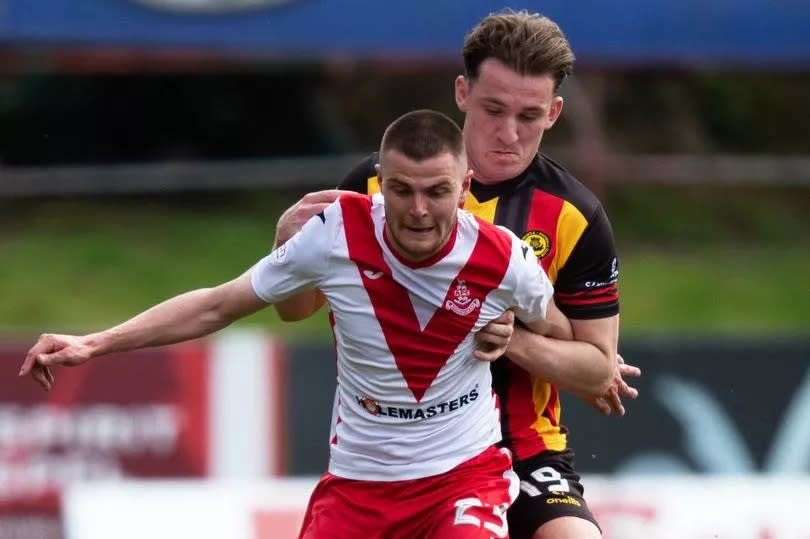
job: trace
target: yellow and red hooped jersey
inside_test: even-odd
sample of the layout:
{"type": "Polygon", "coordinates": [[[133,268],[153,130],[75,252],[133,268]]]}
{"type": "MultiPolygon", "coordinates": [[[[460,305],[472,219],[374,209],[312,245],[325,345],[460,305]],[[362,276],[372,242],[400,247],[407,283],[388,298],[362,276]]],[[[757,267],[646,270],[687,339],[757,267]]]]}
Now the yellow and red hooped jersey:
{"type": "MultiPolygon", "coordinates": [[[[555,301],[562,312],[571,319],[595,319],[615,316],[619,311],[617,283],[619,269],[611,226],[599,201],[589,190],[562,167],[543,154],[538,154],[527,170],[514,179],[496,184],[486,185],[473,181],[464,209],[489,222],[506,227],[529,244],[555,287],[555,301]]],[[[561,407],[558,388],[532,375],[504,358],[492,364],[493,386],[500,401],[503,444],[511,449],[517,461],[525,459],[547,449],[562,450],[567,446],[566,428],[560,423],[561,407]]],[[[378,154],[374,153],[357,165],[341,182],[339,188],[370,194],[380,191],[374,167],[378,162],[378,154]]]]}

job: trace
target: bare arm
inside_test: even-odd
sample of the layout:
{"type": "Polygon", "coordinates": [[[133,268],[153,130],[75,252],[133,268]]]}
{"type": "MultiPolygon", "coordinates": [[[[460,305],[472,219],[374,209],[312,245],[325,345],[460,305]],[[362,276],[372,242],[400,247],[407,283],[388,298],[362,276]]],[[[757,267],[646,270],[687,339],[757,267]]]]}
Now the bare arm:
{"type": "Polygon", "coordinates": [[[570,320],[570,326],[574,340],[559,340],[560,329],[554,321],[558,315],[551,310],[551,304],[546,324],[531,324],[527,329],[515,327],[506,355],[514,362],[532,374],[549,382],[554,385],[583,397],[595,399],[604,395],[610,386],[616,369],[616,356],[618,336],[618,315],[612,317],[593,320],[570,320]]]}
{"type": "Polygon", "coordinates": [[[169,299],[116,326],[100,332],[81,336],[43,334],[28,353],[20,370],[20,377],[29,373],[46,389],[50,389],[54,379],[47,368],[52,365],[79,365],[92,358],[111,353],[175,343],[207,335],[225,327],[234,321],[267,306],[255,293],[251,284],[249,271],[241,276],[216,287],[191,291],[169,299]]]}
{"type": "Polygon", "coordinates": [[[569,341],[574,338],[572,326],[571,322],[561,312],[552,299],[548,304],[545,319],[540,320],[524,324],[531,332],[551,338],[569,341]]]}
{"type": "MultiPolygon", "coordinates": [[[[283,213],[277,224],[274,248],[278,247],[290,239],[312,217],[323,210],[332,203],[342,194],[352,192],[334,189],[309,193],[283,213]]],[[[288,322],[306,319],[315,313],[327,302],[320,290],[312,289],[287,298],[274,305],[281,319],[288,322]]]]}

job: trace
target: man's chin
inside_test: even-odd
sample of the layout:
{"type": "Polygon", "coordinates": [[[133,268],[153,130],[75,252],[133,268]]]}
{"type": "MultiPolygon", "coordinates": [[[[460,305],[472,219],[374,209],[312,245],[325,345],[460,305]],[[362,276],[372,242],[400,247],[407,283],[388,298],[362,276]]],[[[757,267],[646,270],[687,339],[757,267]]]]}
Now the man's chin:
{"type": "Polygon", "coordinates": [[[482,174],[480,176],[476,175],[475,178],[479,183],[490,184],[499,183],[513,178],[517,176],[526,169],[517,164],[506,164],[502,166],[491,167],[482,174]]]}

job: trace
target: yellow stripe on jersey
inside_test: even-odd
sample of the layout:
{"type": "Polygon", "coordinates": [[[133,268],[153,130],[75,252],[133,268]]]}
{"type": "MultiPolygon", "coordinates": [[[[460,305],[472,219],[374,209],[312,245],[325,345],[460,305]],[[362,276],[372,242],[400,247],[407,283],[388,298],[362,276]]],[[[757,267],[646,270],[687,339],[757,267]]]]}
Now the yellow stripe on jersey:
{"type": "Polygon", "coordinates": [[[379,182],[378,182],[378,176],[374,176],[367,179],[367,193],[365,194],[372,195],[380,192],[379,182]]]}
{"type": "Polygon", "coordinates": [[[588,224],[587,220],[579,210],[568,201],[564,201],[557,221],[556,238],[565,238],[565,243],[558,243],[556,252],[553,260],[549,267],[548,276],[552,283],[556,282],[558,272],[565,264],[588,224]]]}
{"type": "MultiPolygon", "coordinates": [[[[532,401],[534,404],[537,420],[532,424],[531,428],[541,436],[546,447],[546,449],[558,451],[565,450],[567,443],[567,439],[566,434],[562,433],[559,428],[552,425],[550,421],[544,414],[544,409],[551,396],[551,388],[550,384],[538,378],[532,376],[532,401]]],[[[558,398],[554,408],[554,415],[559,421],[560,413],[560,402],[558,398]]]]}
{"type": "Polygon", "coordinates": [[[472,193],[468,193],[464,204],[463,209],[490,223],[494,223],[495,212],[498,201],[497,197],[482,203],[478,201],[472,193]]]}

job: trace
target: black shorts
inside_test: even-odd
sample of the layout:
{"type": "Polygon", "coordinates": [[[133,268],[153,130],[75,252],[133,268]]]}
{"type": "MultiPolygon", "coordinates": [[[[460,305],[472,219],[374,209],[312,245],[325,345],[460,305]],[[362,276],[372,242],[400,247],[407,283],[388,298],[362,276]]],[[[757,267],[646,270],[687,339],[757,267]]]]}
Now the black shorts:
{"type": "Polygon", "coordinates": [[[513,467],[521,481],[520,494],[507,513],[511,539],[530,539],[536,530],[543,524],[558,517],[571,516],[582,518],[592,522],[599,528],[598,524],[583,498],[584,489],[580,482],[580,477],[574,470],[574,453],[570,448],[563,451],[546,451],[522,461],[514,462],[513,467]]]}

